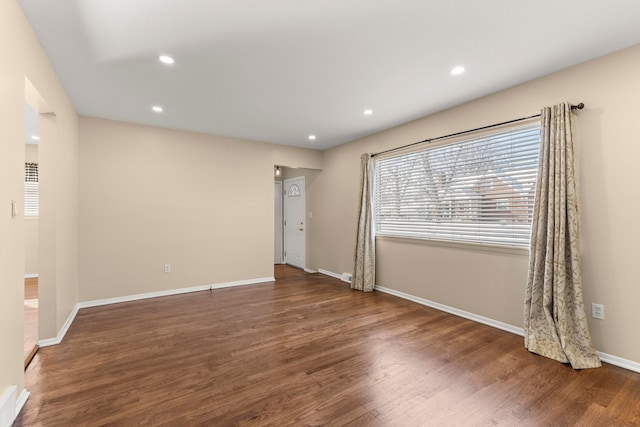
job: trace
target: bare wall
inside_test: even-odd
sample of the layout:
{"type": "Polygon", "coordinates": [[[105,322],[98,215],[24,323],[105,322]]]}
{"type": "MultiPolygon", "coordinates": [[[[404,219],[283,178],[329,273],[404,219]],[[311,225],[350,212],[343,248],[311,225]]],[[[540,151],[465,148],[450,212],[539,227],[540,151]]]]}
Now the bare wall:
{"type": "Polygon", "coordinates": [[[39,113],[54,112],[56,117],[40,118],[39,125],[40,138],[39,157],[41,168],[41,213],[39,221],[40,287],[39,338],[54,338],[77,303],[77,115],[40,45],[16,1],[1,1],[0,6],[0,46],[4,55],[0,71],[0,134],[2,138],[0,146],[0,232],[2,243],[0,247],[0,341],[2,348],[0,355],[0,396],[8,385],[17,385],[19,395],[23,388],[23,312],[25,257],[25,230],[22,210],[25,154],[24,139],[24,105],[27,100],[39,113]],[[36,88],[39,98],[34,100],[27,90],[26,78],[36,88]],[[17,202],[18,214],[14,221],[9,214],[12,199],[17,202]]]}
{"type": "MultiPolygon", "coordinates": [[[[640,228],[636,223],[640,213],[640,201],[634,195],[638,193],[633,176],[640,153],[640,127],[636,124],[640,110],[637,100],[640,83],[640,45],[621,51],[366,138],[325,151],[323,172],[315,179],[314,242],[321,248],[314,257],[318,267],[338,273],[352,270],[356,226],[360,155],[365,152],[375,152],[425,139],[537,113],[542,107],[564,101],[585,102],[586,108],[578,113],[577,138],[582,216],[582,247],[585,296],[587,307],[594,301],[606,306],[606,320],[588,319],[597,350],[640,363],[640,345],[634,325],[640,324],[640,312],[637,308],[640,294],[635,268],[640,228]]],[[[480,251],[460,246],[445,246],[388,239],[378,239],[377,284],[513,325],[521,327],[528,254],[523,252],[480,251]]]]}
{"type": "Polygon", "coordinates": [[[321,168],[322,154],[316,151],[91,118],[82,116],[80,123],[81,156],[80,179],[80,301],[86,301],[197,286],[273,277],[274,222],[273,176],[275,163],[314,168],[321,168]],[[172,273],[163,273],[163,264],[171,264],[172,273]]]}

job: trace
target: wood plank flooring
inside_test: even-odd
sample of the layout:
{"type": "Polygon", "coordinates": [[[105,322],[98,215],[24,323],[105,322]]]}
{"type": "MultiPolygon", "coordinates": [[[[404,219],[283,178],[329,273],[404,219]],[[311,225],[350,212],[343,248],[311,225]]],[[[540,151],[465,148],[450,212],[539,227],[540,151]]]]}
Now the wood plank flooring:
{"type": "Polygon", "coordinates": [[[232,426],[237,425],[472,426],[504,425],[509,426],[591,426],[640,425],[640,374],[608,365],[596,370],[573,371],[570,367],[526,352],[520,337],[382,293],[365,294],[351,290],[343,282],[318,274],[308,274],[286,266],[276,266],[277,282],[165,297],[80,310],[62,344],[40,349],[26,373],[26,388],[32,393],[15,426],[188,425],[232,426]]]}
{"type": "Polygon", "coordinates": [[[27,278],[25,281],[24,318],[24,353],[25,367],[29,364],[38,348],[37,349],[38,333],[38,278],[27,278]]]}

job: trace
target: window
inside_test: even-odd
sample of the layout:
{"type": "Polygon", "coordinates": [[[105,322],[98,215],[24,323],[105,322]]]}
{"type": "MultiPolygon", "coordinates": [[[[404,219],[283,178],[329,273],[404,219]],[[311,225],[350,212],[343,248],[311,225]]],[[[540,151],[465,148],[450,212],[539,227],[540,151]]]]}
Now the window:
{"type": "Polygon", "coordinates": [[[290,186],[288,193],[288,197],[300,197],[301,194],[299,186],[296,184],[294,184],[290,186]]]}
{"type": "Polygon", "coordinates": [[[377,159],[376,163],[374,200],[376,235],[440,240],[523,247],[528,247],[531,227],[540,137],[539,123],[472,137],[447,144],[377,159]]]}
{"type": "Polygon", "coordinates": [[[39,213],[39,188],[38,163],[25,163],[25,172],[24,195],[24,213],[25,217],[38,217],[39,213]]]}

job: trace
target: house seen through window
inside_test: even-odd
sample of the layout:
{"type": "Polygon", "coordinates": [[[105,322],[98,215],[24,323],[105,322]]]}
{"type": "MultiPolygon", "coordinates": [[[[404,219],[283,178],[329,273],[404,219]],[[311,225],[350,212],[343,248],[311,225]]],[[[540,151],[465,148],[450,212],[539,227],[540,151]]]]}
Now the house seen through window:
{"type": "Polygon", "coordinates": [[[375,213],[376,235],[526,247],[529,243],[537,172],[540,137],[540,129],[538,123],[471,137],[447,144],[424,148],[401,154],[378,158],[376,162],[374,205],[375,213]]]}

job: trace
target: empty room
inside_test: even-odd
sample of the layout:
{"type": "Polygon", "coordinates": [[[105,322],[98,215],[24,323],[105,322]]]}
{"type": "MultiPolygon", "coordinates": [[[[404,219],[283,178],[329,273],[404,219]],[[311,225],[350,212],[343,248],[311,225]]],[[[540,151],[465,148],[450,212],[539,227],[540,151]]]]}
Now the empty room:
{"type": "Polygon", "coordinates": [[[634,0],[516,2],[344,1],[1,0],[0,127],[0,426],[199,425],[525,426],[640,425],[640,289],[634,267],[640,235],[635,159],[640,158],[640,3],[634,0]]]}

